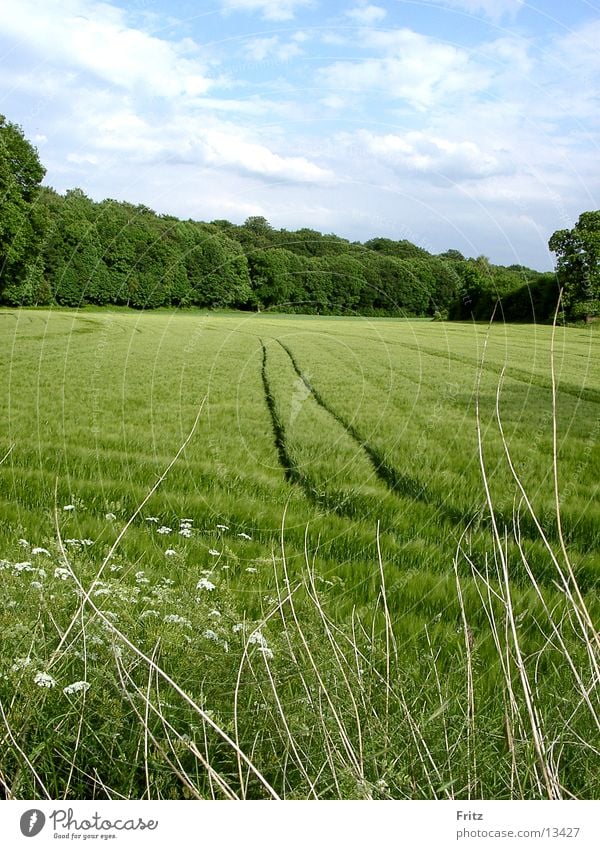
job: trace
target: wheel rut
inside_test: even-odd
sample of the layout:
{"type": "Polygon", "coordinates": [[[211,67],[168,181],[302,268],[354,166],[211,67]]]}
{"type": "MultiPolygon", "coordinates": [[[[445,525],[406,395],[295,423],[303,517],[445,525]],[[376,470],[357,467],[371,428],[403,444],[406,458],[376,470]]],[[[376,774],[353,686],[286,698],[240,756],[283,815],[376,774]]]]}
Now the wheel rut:
{"type": "Polygon", "coordinates": [[[281,341],[277,340],[279,344],[287,354],[297,375],[311,393],[314,399],[348,434],[362,449],[368,458],[376,476],[384,483],[389,490],[398,495],[404,496],[414,501],[431,504],[426,487],[415,478],[400,472],[389,464],[378,450],[363,439],[357,429],[333,408],[328,403],[314,386],[310,382],[300,367],[292,351],[281,341]]]}

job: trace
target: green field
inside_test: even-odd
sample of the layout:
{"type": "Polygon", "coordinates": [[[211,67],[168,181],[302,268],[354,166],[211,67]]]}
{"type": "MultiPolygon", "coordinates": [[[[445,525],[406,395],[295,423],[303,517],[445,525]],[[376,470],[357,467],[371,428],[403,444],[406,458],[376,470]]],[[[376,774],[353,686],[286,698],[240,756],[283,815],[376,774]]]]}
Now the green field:
{"type": "Polygon", "coordinates": [[[359,798],[597,798],[600,791],[599,637],[600,513],[598,498],[600,383],[597,327],[556,328],[536,326],[473,325],[401,320],[234,314],[0,310],[0,460],[0,621],[3,637],[0,661],[0,785],[8,798],[208,798],[212,797],[359,798]]]}

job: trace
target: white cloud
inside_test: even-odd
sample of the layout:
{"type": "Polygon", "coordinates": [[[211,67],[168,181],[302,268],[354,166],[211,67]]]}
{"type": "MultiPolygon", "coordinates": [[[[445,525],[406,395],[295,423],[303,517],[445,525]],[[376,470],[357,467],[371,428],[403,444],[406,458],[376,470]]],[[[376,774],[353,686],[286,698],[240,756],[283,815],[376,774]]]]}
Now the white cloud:
{"type": "Polygon", "coordinates": [[[361,39],[361,46],[375,49],[378,56],[360,61],[339,61],[322,70],[324,84],[337,92],[346,91],[378,93],[388,98],[404,100],[416,109],[425,110],[435,103],[457,94],[471,94],[486,88],[490,80],[490,74],[464,50],[407,29],[386,31],[364,30],[361,39]]]}
{"type": "Polygon", "coordinates": [[[453,183],[473,180],[510,172],[513,168],[505,151],[485,151],[476,142],[469,140],[456,141],[447,138],[437,137],[421,131],[408,132],[403,135],[390,134],[378,135],[365,131],[360,131],[356,137],[368,152],[376,156],[385,164],[397,170],[422,174],[437,182],[441,179],[453,183]]]}
{"type": "Polygon", "coordinates": [[[276,36],[251,39],[246,45],[245,51],[251,59],[258,62],[262,62],[271,57],[282,62],[288,61],[293,58],[302,55],[303,51],[296,42],[282,43],[280,39],[276,36]]]}
{"type": "Polygon", "coordinates": [[[280,21],[293,19],[298,8],[313,6],[313,0],[221,0],[222,9],[227,12],[240,12],[259,13],[265,20],[280,21]]]}
{"type": "Polygon", "coordinates": [[[167,120],[155,120],[137,114],[132,107],[125,105],[119,108],[108,98],[96,98],[91,105],[86,105],[83,97],[76,107],[78,122],[73,134],[75,140],[78,133],[82,143],[80,150],[72,151],[67,158],[70,163],[79,164],[85,161],[101,164],[120,158],[130,162],[130,167],[142,170],[142,166],[162,167],[168,164],[192,169],[209,168],[221,173],[229,172],[257,177],[261,179],[313,184],[326,182],[334,176],[331,172],[302,156],[279,153],[272,148],[277,145],[273,138],[263,139],[233,123],[220,120],[209,112],[196,114],[186,111],[171,111],[167,120]]]}
{"type": "Polygon", "coordinates": [[[0,3],[0,29],[5,37],[13,38],[20,46],[34,50],[42,60],[93,74],[102,81],[128,90],[166,97],[203,94],[211,84],[194,43],[189,39],[179,42],[167,41],[127,25],[124,12],[116,7],[87,0],[48,0],[43,5],[35,0],[20,0],[20,3],[0,3]]]}
{"type": "Polygon", "coordinates": [[[331,172],[316,165],[303,157],[281,156],[271,151],[267,146],[246,140],[239,133],[235,135],[221,130],[210,130],[204,136],[203,145],[206,162],[214,165],[237,168],[251,174],[285,181],[317,183],[331,180],[334,176],[331,172]]]}
{"type": "Polygon", "coordinates": [[[347,16],[361,25],[366,26],[370,26],[381,22],[387,16],[387,11],[382,7],[369,4],[355,7],[346,12],[347,16]]]}
{"type": "Polygon", "coordinates": [[[430,0],[430,2],[443,6],[460,10],[475,15],[482,14],[487,17],[496,22],[507,16],[515,17],[524,5],[525,0],[430,0]]]}

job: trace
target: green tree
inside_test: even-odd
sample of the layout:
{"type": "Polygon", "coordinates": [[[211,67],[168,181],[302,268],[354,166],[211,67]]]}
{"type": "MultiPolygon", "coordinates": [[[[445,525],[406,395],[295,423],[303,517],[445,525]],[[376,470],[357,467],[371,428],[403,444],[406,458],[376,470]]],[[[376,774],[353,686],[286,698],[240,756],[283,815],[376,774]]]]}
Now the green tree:
{"type": "Polygon", "coordinates": [[[569,318],[590,320],[600,315],[600,210],[582,213],[573,229],[569,230],[565,229],[556,231],[549,240],[549,249],[557,255],[556,269],[559,281],[564,290],[564,306],[569,318]]]}
{"type": "Polygon", "coordinates": [[[0,115],[0,299],[12,303],[33,303],[35,299],[35,289],[39,286],[41,274],[38,258],[38,249],[42,236],[40,229],[42,221],[35,213],[35,205],[38,189],[45,172],[34,147],[26,140],[20,127],[0,115]]]}

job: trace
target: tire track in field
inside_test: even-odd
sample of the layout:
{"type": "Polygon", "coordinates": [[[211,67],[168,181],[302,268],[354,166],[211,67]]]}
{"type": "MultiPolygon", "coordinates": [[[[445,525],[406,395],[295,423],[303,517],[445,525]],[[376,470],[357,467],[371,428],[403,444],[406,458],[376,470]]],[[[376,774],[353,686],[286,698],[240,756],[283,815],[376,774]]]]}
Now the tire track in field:
{"type": "MultiPolygon", "coordinates": [[[[491,521],[480,508],[462,510],[449,504],[437,494],[430,491],[416,479],[402,473],[388,463],[380,452],[363,439],[355,427],[329,405],[323,397],[307,379],[290,349],[282,341],[276,340],[286,352],[297,374],[316,401],[350,436],[365,452],[377,476],[394,495],[404,497],[431,507],[442,521],[446,521],[454,528],[459,527],[463,528],[471,525],[491,528],[491,521]]],[[[537,527],[528,514],[521,517],[520,533],[525,539],[534,540],[539,538],[537,527]]],[[[512,514],[507,514],[502,510],[496,510],[495,515],[508,529],[512,524],[512,514]]],[[[553,539],[558,539],[556,521],[546,521],[545,526],[545,533],[553,539]]],[[[578,550],[585,552],[587,543],[573,535],[568,541],[578,550]]]]}
{"type": "Polygon", "coordinates": [[[260,339],[262,350],[262,361],[261,374],[266,403],[270,414],[275,444],[280,464],[283,469],[285,478],[290,483],[298,483],[306,493],[305,482],[289,452],[287,446],[284,427],[278,412],[275,401],[269,382],[267,371],[267,351],[264,342],[260,339]]]}
{"type": "Polygon", "coordinates": [[[325,512],[333,512],[343,518],[354,520],[363,513],[353,505],[351,493],[341,500],[337,497],[318,490],[309,477],[302,473],[289,451],[284,426],[281,420],[269,381],[267,367],[267,351],[264,342],[260,339],[262,350],[262,361],[261,374],[266,404],[270,414],[275,444],[282,469],[287,483],[299,485],[306,499],[325,512]]]}
{"type": "Polygon", "coordinates": [[[400,472],[388,463],[379,451],[362,438],[354,426],[329,405],[318,391],[306,378],[292,352],[280,339],[276,340],[288,356],[296,373],[317,402],[348,434],[363,450],[369,460],[377,478],[383,482],[393,493],[402,495],[412,500],[432,505],[431,499],[424,484],[417,479],[400,472]]]}
{"type": "MultiPolygon", "coordinates": [[[[382,454],[362,438],[357,429],[334,409],[328,403],[304,375],[292,351],[280,340],[276,340],[288,356],[296,373],[313,397],[316,403],[340,426],[365,453],[377,477],[393,495],[424,504],[434,511],[432,521],[438,520],[448,524],[452,529],[471,527],[475,530],[491,529],[491,521],[483,504],[479,507],[463,510],[448,503],[436,493],[430,491],[415,478],[404,474],[386,462],[382,454]]],[[[345,518],[355,519],[362,514],[358,506],[353,507],[350,494],[344,501],[340,502],[317,490],[310,480],[300,472],[287,451],[284,429],[277,412],[274,399],[269,390],[268,401],[269,409],[273,408],[278,430],[278,439],[283,440],[286,461],[294,469],[289,477],[286,473],[287,480],[299,483],[306,497],[320,508],[333,511],[345,518]]],[[[529,515],[525,515],[521,517],[520,533],[523,538],[534,541],[540,538],[537,528],[529,515]]],[[[506,527],[512,535],[512,514],[507,514],[502,510],[495,510],[496,520],[506,527]]],[[[569,544],[581,552],[588,550],[589,544],[573,535],[569,539],[569,544]]],[[[557,539],[556,524],[550,521],[544,524],[546,534],[553,539],[557,539]]],[[[263,379],[268,383],[266,372],[266,350],[263,343],[263,366],[265,370],[263,379]]]]}

